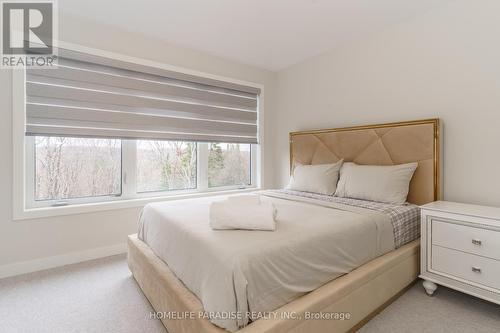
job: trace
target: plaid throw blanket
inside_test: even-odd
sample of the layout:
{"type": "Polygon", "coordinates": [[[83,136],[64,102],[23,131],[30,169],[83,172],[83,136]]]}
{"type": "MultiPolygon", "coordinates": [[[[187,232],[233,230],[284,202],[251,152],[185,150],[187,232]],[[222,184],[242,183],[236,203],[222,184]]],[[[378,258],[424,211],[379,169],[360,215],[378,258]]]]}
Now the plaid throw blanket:
{"type": "Polygon", "coordinates": [[[413,204],[407,203],[403,205],[399,205],[369,201],[348,198],[344,198],[326,195],[304,192],[282,189],[284,190],[268,190],[268,192],[283,193],[283,194],[309,198],[324,201],[359,207],[376,211],[383,213],[389,216],[393,226],[395,240],[395,247],[398,248],[420,237],[420,210],[418,206],[413,204]]]}

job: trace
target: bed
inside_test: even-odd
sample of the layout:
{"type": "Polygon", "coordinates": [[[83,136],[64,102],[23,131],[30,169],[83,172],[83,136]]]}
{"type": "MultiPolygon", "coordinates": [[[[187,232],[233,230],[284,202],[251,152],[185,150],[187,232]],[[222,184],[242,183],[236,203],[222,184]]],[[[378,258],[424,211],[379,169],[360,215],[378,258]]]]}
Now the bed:
{"type": "Polygon", "coordinates": [[[143,211],[139,236],[129,236],[129,266],[135,278],[169,332],[306,332],[313,331],[343,332],[355,329],[417,279],[419,264],[418,207],[414,206],[439,199],[439,121],[429,120],[317,131],[290,133],[291,170],[295,164],[319,164],[335,162],[342,158],[361,164],[390,165],[417,161],[419,165],[410,185],[409,204],[405,208],[348,200],[333,200],[329,197],[305,195],[291,191],[264,191],[259,195],[278,206],[280,226],[276,232],[258,232],[249,237],[246,231],[211,231],[206,220],[210,203],[224,198],[214,197],[171,203],[149,204],[143,211]],[[304,220],[312,227],[303,229],[304,220]],[[247,312],[251,317],[236,315],[247,312]]]}

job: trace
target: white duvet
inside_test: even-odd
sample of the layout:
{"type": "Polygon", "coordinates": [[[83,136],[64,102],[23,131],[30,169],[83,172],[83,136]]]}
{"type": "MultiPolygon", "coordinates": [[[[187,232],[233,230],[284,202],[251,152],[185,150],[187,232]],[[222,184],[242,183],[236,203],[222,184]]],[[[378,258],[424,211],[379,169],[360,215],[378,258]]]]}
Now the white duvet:
{"type": "Polygon", "coordinates": [[[275,193],[270,196],[261,196],[262,201],[271,201],[277,209],[277,227],[275,231],[213,230],[209,227],[209,208],[211,202],[223,200],[227,197],[215,197],[147,204],[140,218],[139,236],[172,271],[201,301],[206,312],[211,314],[213,323],[230,331],[235,331],[249,323],[251,313],[258,316],[267,311],[271,311],[389,251],[394,249],[394,238],[392,225],[388,216],[366,209],[275,193]]]}

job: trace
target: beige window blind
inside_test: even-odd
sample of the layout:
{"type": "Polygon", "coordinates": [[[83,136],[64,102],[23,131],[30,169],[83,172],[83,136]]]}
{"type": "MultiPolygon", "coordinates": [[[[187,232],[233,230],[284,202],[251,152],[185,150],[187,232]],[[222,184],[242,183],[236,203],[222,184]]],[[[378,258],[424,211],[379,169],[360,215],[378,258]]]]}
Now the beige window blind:
{"type": "Polygon", "coordinates": [[[26,135],[36,135],[144,139],[179,140],[219,142],[258,143],[258,100],[260,92],[258,88],[141,65],[83,53],[59,49],[58,69],[27,69],[26,78],[26,135]]]}

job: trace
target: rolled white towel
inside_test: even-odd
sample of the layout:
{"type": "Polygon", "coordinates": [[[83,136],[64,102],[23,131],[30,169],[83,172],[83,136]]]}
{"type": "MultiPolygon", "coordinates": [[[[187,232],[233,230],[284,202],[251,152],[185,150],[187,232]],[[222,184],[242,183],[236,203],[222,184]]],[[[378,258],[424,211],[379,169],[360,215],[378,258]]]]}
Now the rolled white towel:
{"type": "Polygon", "coordinates": [[[257,205],[261,204],[260,195],[250,194],[244,194],[242,195],[235,195],[227,197],[227,201],[228,201],[233,204],[257,205]]]}
{"type": "Polygon", "coordinates": [[[267,202],[262,202],[256,205],[239,204],[233,203],[229,200],[227,201],[213,202],[210,207],[209,222],[211,228],[217,230],[237,229],[252,230],[263,230],[274,231],[276,228],[276,210],[273,203],[267,202]]]}

